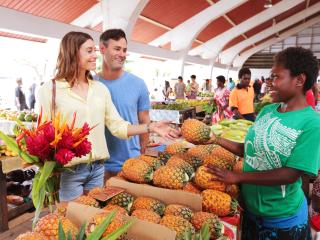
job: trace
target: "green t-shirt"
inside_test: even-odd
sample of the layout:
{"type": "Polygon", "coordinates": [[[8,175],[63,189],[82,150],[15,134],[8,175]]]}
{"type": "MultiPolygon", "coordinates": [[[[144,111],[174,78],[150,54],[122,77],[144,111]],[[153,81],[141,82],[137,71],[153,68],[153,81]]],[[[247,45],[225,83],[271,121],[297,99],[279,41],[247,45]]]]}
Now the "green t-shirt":
{"type": "MultiPolygon", "coordinates": [[[[245,160],[243,168],[244,172],[255,172],[276,169],[274,168],[288,167],[301,170],[310,175],[316,176],[320,167],[320,115],[310,107],[295,111],[290,112],[280,113],[277,110],[280,104],[272,104],[263,108],[256,120],[254,125],[249,129],[245,142],[245,160]]],[[[247,209],[255,215],[266,217],[288,217],[294,215],[304,200],[304,194],[301,188],[301,178],[293,184],[274,186],[267,186],[248,184],[242,184],[242,193],[247,209]]]]}

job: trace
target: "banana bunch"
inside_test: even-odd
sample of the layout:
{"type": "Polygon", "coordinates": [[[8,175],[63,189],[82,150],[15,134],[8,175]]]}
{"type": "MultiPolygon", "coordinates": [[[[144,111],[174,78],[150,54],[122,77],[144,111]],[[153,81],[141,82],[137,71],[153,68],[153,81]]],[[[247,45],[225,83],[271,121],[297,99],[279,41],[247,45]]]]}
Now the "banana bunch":
{"type": "Polygon", "coordinates": [[[223,120],[218,123],[211,126],[211,131],[216,135],[229,140],[236,142],[243,143],[248,130],[253,124],[253,122],[247,120],[241,119],[236,120],[232,119],[228,120],[223,120]]]}

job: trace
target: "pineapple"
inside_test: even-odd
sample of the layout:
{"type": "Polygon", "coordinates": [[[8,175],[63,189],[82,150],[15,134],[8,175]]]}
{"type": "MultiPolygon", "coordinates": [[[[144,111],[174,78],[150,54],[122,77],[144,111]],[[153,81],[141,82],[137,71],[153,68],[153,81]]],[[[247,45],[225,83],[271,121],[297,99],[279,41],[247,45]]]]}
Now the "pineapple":
{"type": "Polygon", "coordinates": [[[207,142],[210,138],[210,135],[211,131],[210,127],[206,125],[200,121],[195,119],[188,119],[183,122],[181,129],[181,132],[184,138],[189,142],[196,144],[203,144],[207,142]]]}
{"type": "Polygon", "coordinates": [[[35,232],[27,232],[22,234],[21,234],[14,240],[44,240],[45,238],[42,234],[35,232]]]}
{"type": "Polygon", "coordinates": [[[166,163],[167,161],[171,156],[170,154],[163,152],[158,152],[158,158],[161,162],[166,163]]]}
{"type": "Polygon", "coordinates": [[[171,155],[174,155],[179,153],[183,153],[187,151],[187,149],[183,143],[173,143],[168,145],[167,144],[165,151],[167,153],[171,155]]]}
{"type": "Polygon", "coordinates": [[[237,161],[235,165],[233,167],[233,171],[239,173],[243,172],[243,160],[241,157],[241,159],[237,161]]]}
{"type": "Polygon", "coordinates": [[[56,210],[53,212],[59,215],[60,216],[61,216],[65,217],[66,215],[67,208],[67,204],[60,204],[56,205],[56,210]]]}
{"type": "Polygon", "coordinates": [[[214,178],[215,180],[215,175],[212,174],[208,172],[207,173],[206,166],[200,166],[196,172],[194,182],[195,180],[196,185],[202,189],[212,189],[222,191],[224,192],[226,189],[226,184],[222,182],[213,180],[214,178]]]}
{"type": "Polygon", "coordinates": [[[129,213],[131,208],[134,198],[131,194],[124,192],[122,193],[120,193],[112,198],[110,202],[110,204],[118,205],[119,206],[125,208],[129,213]]]}
{"type": "Polygon", "coordinates": [[[169,166],[163,166],[161,167],[155,171],[153,181],[154,185],[160,187],[171,189],[182,189],[189,180],[189,176],[180,168],[169,166]]]}
{"type": "Polygon", "coordinates": [[[162,216],[164,213],[165,208],[165,204],[158,200],[148,197],[137,197],[133,203],[132,207],[132,211],[134,211],[138,209],[143,209],[153,211],[159,215],[162,216]]]}
{"type": "Polygon", "coordinates": [[[192,148],[191,148],[187,151],[188,155],[200,158],[202,158],[206,156],[211,154],[212,151],[215,146],[216,145],[211,144],[209,145],[198,145],[192,148]]]}
{"type": "Polygon", "coordinates": [[[142,155],[137,158],[145,162],[155,170],[159,168],[160,166],[164,165],[162,161],[157,158],[145,155],[142,155]]]}
{"type": "Polygon", "coordinates": [[[91,189],[88,194],[89,197],[93,197],[93,195],[100,193],[104,191],[104,188],[97,187],[92,189],[91,189]]]}
{"type": "Polygon", "coordinates": [[[176,240],[182,240],[184,239],[184,235],[190,232],[193,234],[195,233],[195,230],[191,223],[181,217],[170,215],[166,215],[161,219],[160,224],[165,226],[174,231],[177,233],[176,238],[176,240]]]}
{"type": "Polygon", "coordinates": [[[168,161],[166,165],[167,166],[179,167],[187,173],[189,177],[189,179],[193,178],[195,171],[194,173],[194,168],[187,162],[185,161],[181,158],[174,156],[172,156],[168,161]]]}
{"type": "Polygon", "coordinates": [[[209,155],[203,158],[203,164],[206,165],[210,164],[217,167],[224,169],[232,170],[230,169],[232,169],[234,164],[233,164],[226,160],[221,158],[214,155],[209,155]]]}
{"type": "Polygon", "coordinates": [[[222,236],[224,232],[224,225],[219,220],[217,216],[211,213],[205,212],[196,212],[192,217],[191,222],[194,227],[195,227],[196,231],[200,231],[204,224],[208,224],[209,228],[210,236],[212,239],[216,239],[222,236]]]}
{"type": "Polygon", "coordinates": [[[189,221],[190,221],[193,214],[193,211],[189,208],[185,206],[177,204],[171,204],[166,207],[164,215],[172,215],[181,217],[189,221]]]}
{"type": "Polygon", "coordinates": [[[239,192],[239,187],[237,185],[233,184],[229,185],[227,185],[226,189],[226,193],[228,193],[231,197],[236,199],[239,195],[240,191],[239,192]]]}
{"type": "Polygon", "coordinates": [[[102,209],[108,211],[116,210],[117,213],[124,215],[129,216],[127,210],[122,207],[121,207],[117,205],[111,204],[109,204],[102,209]]]}
{"type": "Polygon", "coordinates": [[[136,183],[147,183],[152,181],[153,173],[153,168],[151,167],[145,162],[141,160],[135,158],[131,158],[127,160],[126,160],[123,165],[122,170],[124,177],[129,180],[136,183]]]}
{"type": "Polygon", "coordinates": [[[220,146],[217,145],[212,149],[211,154],[211,155],[215,156],[224,160],[228,162],[233,166],[234,165],[236,160],[236,156],[232,153],[224,148],[220,146]]]}
{"type": "MultiPolygon", "coordinates": [[[[123,215],[120,214],[116,214],[114,218],[113,218],[111,222],[102,235],[102,237],[106,237],[110,234],[111,234],[115,231],[123,226],[126,222],[126,221],[123,215]]],[[[95,229],[98,225],[100,225],[103,221],[110,213],[110,212],[105,211],[107,212],[97,214],[91,218],[90,219],[86,227],[86,234],[87,236],[91,234],[95,229]]],[[[125,235],[121,235],[121,237],[117,239],[124,239],[125,235]]]]}
{"type": "Polygon", "coordinates": [[[216,190],[213,190],[209,189],[211,190],[206,190],[202,192],[202,207],[204,211],[210,212],[220,216],[234,215],[237,211],[238,205],[237,201],[231,198],[231,196],[226,193],[221,192],[216,190]]]}
{"type": "Polygon", "coordinates": [[[99,207],[99,203],[93,198],[92,197],[83,195],[84,196],[81,196],[75,200],[73,201],[75,202],[86,205],[94,207],[99,207]]]}
{"type": "Polygon", "coordinates": [[[58,232],[59,220],[61,221],[62,227],[65,233],[71,232],[72,238],[73,239],[75,239],[78,232],[77,228],[71,221],[64,217],[60,216],[57,214],[48,214],[39,220],[35,227],[34,231],[43,235],[44,237],[41,239],[46,240],[58,239],[58,232]]]}
{"type": "Polygon", "coordinates": [[[200,194],[201,192],[199,188],[194,184],[192,182],[188,182],[183,188],[183,191],[192,192],[190,193],[200,194]]]}
{"type": "Polygon", "coordinates": [[[187,153],[181,153],[183,154],[178,154],[174,156],[177,157],[181,158],[188,163],[195,169],[196,169],[203,164],[203,160],[201,158],[194,156],[190,155],[187,153]]]}
{"type": "Polygon", "coordinates": [[[138,209],[133,211],[131,216],[134,217],[135,217],[141,220],[151,222],[158,224],[160,221],[161,217],[156,213],[152,211],[144,209],[138,209]]]}

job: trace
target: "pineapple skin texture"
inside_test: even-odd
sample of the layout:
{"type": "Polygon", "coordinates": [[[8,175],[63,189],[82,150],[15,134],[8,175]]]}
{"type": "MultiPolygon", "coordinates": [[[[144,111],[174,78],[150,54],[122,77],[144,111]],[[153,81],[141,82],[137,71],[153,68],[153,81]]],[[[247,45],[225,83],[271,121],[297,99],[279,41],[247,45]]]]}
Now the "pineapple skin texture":
{"type": "Polygon", "coordinates": [[[75,202],[86,205],[94,207],[99,207],[99,203],[93,198],[92,197],[83,195],[84,196],[81,196],[74,201],[75,202]]]}
{"type": "Polygon", "coordinates": [[[195,119],[188,119],[186,120],[185,120],[181,128],[181,132],[184,138],[189,142],[196,144],[203,144],[207,142],[210,138],[210,134],[211,130],[210,127],[199,121],[195,119]]]}
{"type": "Polygon", "coordinates": [[[78,231],[77,227],[71,222],[71,221],[64,217],[60,216],[57,214],[48,214],[39,220],[35,227],[34,231],[43,235],[44,236],[43,240],[58,240],[58,232],[59,220],[61,220],[61,223],[64,231],[67,232],[71,231],[71,233],[74,240],[78,231]]]}
{"type": "Polygon", "coordinates": [[[192,232],[190,233],[195,233],[195,230],[191,223],[181,217],[170,215],[166,215],[161,219],[160,224],[165,226],[174,231],[177,233],[176,240],[183,240],[184,234],[189,230],[192,232]]]}
{"type": "Polygon", "coordinates": [[[45,237],[41,234],[36,232],[28,232],[21,234],[14,240],[43,240],[44,238],[45,237]]]}
{"type": "Polygon", "coordinates": [[[158,214],[152,211],[144,209],[138,209],[134,211],[133,211],[131,215],[133,217],[135,217],[141,220],[150,222],[158,224],[160,222],[161,218],[158,214]]]}
{"type": "Polygon", "coordinates": [[[215,178],[215,175],[212,174],[207,172],[205,166],[200,166],[202,167],[199,167],[195,175],[195,179],[194,180],[197,186],[201,188],[202,189],[211,189],[221,191],[223,191],[223,193],[226,189],[226,184],[222,182],[218,181],[211,180],[215,178]]]}
{"type": "Polygon", "coordinates": [[[171,204],[166,207],[164,215],[172,215],[181,217],[187,220],[188,221],[190,221],[193,215],[193,211],[189,208],[185,206],[177,204],[171,204]]]}
{"type": "Polygon", "coordinates": [[[164,214],[165,208],[165,204],[155,199],[147,197],[137,197],[132,206],[132,211],[139,210],[137,209],[142,209],[152,211],[161,216],[164,214]]]}
{"type": "Polygon", "coordinates": [[[153,182],[155,186],[171,189],[182,189],[185,185],[188,179],[185,172],[180,168],[176,167],[168,166],[162,166],[154,172],[153,182]]]}
{"type": "Polygon", "coordinates": [[[220,192],[222,191],[213,190],[209,189],[202,192],[202,207],[204,211],[208,212],[213,213],[219,216],[226,216],[231,214],[231,196],[226,193],[220,192]]]}
{"type": "Polygon", "coordinates": [[[125,178],[133,182],[138,183],[147,183],[151,181],[153,179],[149,179],[148,177],[153,171],[152,167],[151,167],[145,162],[139,159],[134,158],[130,158],[124,162],[122,169],[123,174],[125,178]]]}

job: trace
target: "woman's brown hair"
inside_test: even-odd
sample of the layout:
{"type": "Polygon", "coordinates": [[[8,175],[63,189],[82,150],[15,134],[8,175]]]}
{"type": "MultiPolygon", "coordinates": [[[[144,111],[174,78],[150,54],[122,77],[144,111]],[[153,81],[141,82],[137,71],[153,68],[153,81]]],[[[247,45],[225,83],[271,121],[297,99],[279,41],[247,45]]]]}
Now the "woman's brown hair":
{"type": "MultiPolygon", "coordinates": [[[[79,66],[79,52],[81,45],[90,39],[93,40],[93,39],[89,34],[82,32],[68,32],[62,39],[60,44],[60,48],[56,66],[56,73],[53,80],[59,80],[64,79],[68,82],[71,87],[73,86],[77,78],[80,71],[79,66]]],[[[85,71],[86,78],[93,79],[89,71],[85,71]]]]}

